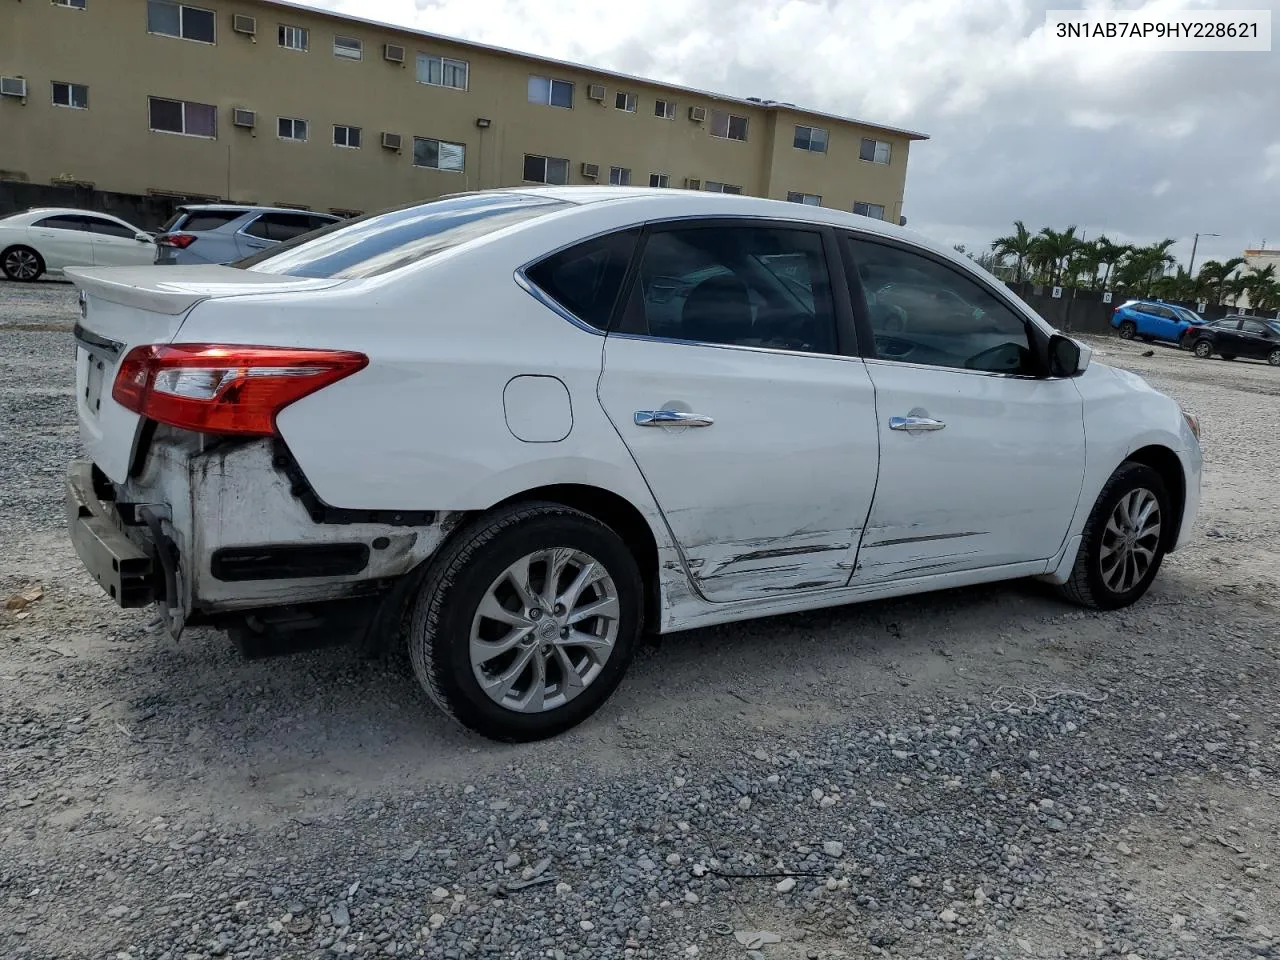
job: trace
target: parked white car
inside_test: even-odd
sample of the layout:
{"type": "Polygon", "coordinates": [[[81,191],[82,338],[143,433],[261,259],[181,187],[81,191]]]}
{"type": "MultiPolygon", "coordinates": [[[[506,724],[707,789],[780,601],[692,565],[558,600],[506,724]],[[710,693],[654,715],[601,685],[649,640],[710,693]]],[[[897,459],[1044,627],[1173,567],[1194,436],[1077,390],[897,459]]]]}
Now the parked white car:
{"type": "Polygon", "coordinates": [[[1092,362],[1089,348],[1058,333],[973,261],[898,227],[827,209],[740,196],[591,186],[460,194],[344,222],[232,266],[70,270],[81,291],[76,394],[87,459],[71,465],[67,488],[69,533],[85,566],[122,607],[156,604],[174,636],[197,622],[229,629],[252,650],[302,628],[357,623],[369,638],[389,640],[407,618],[410,661],[427,694],[460,723],[493,738],[522,741],[558,734],[595,712],[620,682],[643,627],[664,632],[1012,578],[1041,577],[1084,605],[1107,610],[1131,604],[1148,590],[1165,554],[1185,542],[1200,502],[1201,454],[1197,421],[1135,375],[1092,362]]]}
{"type": "Polygon", "coordinates": [[[60,275],[70,266],[110,266],[150,264],[155,260],[154,236],[112,215],[70,208],[38,208],[0,218],[0,269],[9,280],[33,282],[45,274],[60,275]]]}

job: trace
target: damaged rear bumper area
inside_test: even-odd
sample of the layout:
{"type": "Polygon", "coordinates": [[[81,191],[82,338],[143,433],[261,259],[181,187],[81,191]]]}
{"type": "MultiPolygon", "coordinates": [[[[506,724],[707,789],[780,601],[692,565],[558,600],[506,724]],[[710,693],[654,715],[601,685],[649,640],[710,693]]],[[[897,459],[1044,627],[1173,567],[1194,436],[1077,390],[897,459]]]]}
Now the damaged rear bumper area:
{"type": "Polygon", "coordinates": [[[171,634],[178,637],[186,625],[235,626],[382,596],[433,553],[459,518],[455,514],[393,515],[326,508],[318,502],[282,444],[266,439],[208,445],[197,435],[178,433],[153,438],[140,469],[124,483],[114,484],[89,460],[72,462],[65,485],[68,532],[80,561],[121,608],[156,605],[171,634]]]}

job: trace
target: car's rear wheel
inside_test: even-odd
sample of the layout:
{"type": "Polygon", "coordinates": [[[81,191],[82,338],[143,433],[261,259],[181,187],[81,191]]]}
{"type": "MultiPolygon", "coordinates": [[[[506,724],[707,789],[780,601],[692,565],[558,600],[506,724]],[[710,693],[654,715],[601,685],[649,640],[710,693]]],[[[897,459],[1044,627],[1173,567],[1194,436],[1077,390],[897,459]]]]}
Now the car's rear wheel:
{"type": "Polygon", "coordinates": [[[1280,366],[1280,349],[1273,349],[1268,356],[1268,364],[1274,366],[1280,366]]]}
{"type": "Polygon", "coordinates": [[[1121,465],[1104,486],[1086,523],[1071,578],[1060,589],[1067,598],[1082,605],[1107,610],[1128,606],[1144,596],[1159,571],[1174,520],[1166,486],[1159,473],[1147,465],[1130,461],[1121,465]]]}
{"type": "Polygon", "coordinates": [[[0,268],[9,280],[23,282],[34,282],[46,271],[45,263],[38,252],[26,246],[14,245],[0,253],[0,268]]]}
{"type": "Polygon", "coordinates": [[[1127,340],[1131,340],[1135,337],[1137,330],[1136,325],[1131,321],[1123,321],[1118,328],[1118,336],[1122,339],[1127,340]]]}
{"type": "Polygon", "coordinates": [[[642,582],[638,565],[620,536],[587,514],[556,503],[526,503],[495,512],[461,535],[435,560],[415,604],[409,636],[409,652],[415,675],[433,701],[455,721],[489,738],[511,742],[526,742],[551,737],[568,730],[592,715],[615,691],[633,655],[643,621],[642,582]]]}
{"type": "Polygon", "coordinates": [[[1208,359],[1212,357],[1213,351],[1211,343],[1207,340],[1202,339],[1196,342],[1193,348],[1194,355],[1201,359],[1208,359]]]}

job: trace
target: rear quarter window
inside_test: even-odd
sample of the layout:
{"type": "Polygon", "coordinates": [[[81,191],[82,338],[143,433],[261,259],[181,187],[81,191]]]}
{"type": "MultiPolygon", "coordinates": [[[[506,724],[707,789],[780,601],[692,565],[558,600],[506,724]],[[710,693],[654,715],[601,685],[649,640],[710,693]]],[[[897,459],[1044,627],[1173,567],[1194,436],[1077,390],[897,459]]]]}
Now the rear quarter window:
{"type": "Polygon", "coordinates": [[[502,229],[571,206],[564,201],[524,194],[494,193],[447,197],[339,222],[240,261],[232,265],[257,272],[326,279],[357,279],[379,275],[423,260],[441,252],[502,229]]]}
{"type": "Polygon", "coordinates": [[[525,270],[528,280],[572,315],[601,331],[606,330],[640,232],[638,227],[585,241],[547,257],[525,270]]]}

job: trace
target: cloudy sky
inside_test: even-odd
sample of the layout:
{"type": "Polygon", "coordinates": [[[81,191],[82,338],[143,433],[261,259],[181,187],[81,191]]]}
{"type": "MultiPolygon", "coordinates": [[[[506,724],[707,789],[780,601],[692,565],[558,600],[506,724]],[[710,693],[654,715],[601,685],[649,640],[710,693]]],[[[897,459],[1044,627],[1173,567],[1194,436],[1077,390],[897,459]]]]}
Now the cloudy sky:
{"type": "Polygon", "coordinates": [[[1280,30],[1280,0],[728,0],[666,0],[651,4],[564,0],[307,0],[312,5],[439,33],[740,96],[761,96],[922,131],[932,139],[912,146],[904,211],[911,227],[974,250],[1023,219],[1029,228],[1075,224],[1092,238],[1102,232],[1129,243],[1176,237],[1175,253],[1185,263],[1194,232],[1222,234],[1201,240],[1196,261],[1232,256],[1263,241],[1280,248],[1280,43],[1270,53],[1136,52],[1101,42],[1068,53],[1045,42],[1045,10],[1078,6],[1171,12],[1181,9],[1267,9],[1280,30]]]}

